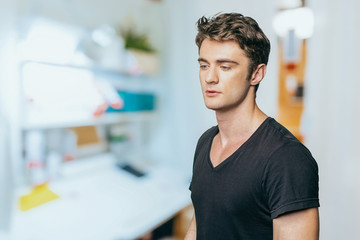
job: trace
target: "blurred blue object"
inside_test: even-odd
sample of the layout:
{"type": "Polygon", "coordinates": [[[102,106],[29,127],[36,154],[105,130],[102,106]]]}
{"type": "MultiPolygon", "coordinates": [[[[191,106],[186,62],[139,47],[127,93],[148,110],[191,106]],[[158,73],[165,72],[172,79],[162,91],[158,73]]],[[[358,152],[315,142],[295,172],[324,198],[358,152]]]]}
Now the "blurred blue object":
{"type": "Polygon", "coordinates": [[[108,108],[106,112],[125,112],[144,111],[149,111],[154,110],[155,106],[155,95],[151,93],[142,93],[132,92],[122,91],[118,91],[119,96],[123,99],[124,103],[124,107],[121,109],[115,109],[111,107],[108,108]]]}

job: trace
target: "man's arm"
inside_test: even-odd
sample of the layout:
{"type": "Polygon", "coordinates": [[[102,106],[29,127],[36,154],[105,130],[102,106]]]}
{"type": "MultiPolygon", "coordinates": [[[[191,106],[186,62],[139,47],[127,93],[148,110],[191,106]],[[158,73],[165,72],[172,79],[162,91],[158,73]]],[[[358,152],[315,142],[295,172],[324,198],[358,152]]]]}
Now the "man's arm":
{"type": "Polygon", "coordinates": [[[196,226],[195,213],[194,216],[192,220],[186,235],[184,239],[185,240],[196,240],[196,226]]]}
{"type": "Polygon", "coordinates": [[[273,240],[319,240],[319,217],[318,208],[313,208],[285,214],[273,220],[273,240]]]}

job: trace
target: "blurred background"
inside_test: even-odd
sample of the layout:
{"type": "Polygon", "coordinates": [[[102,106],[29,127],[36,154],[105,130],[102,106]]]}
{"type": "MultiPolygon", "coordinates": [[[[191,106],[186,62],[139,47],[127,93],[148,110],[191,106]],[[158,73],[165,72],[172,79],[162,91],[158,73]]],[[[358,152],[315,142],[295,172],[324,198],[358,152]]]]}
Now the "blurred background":
{"type": "Polygon", "coordinates": [[[112,0],[0,0],[0,239],[32,240],[53,239],[182,239],[193,213],[188,187],[191,179],[193,154],[199,136],[207,129],[216,124],[214,113],[206,109],[203,103],[198,77],[197,48],[194,42],[197,19],[203,15],[208,16],[221,12],[238,12],[256,19],[272,44],[267,74],[258,91],[257,102],[265,113],[275,118],[291,130],[311,151],[319,165],[321,240],[358,239],[358,215],[360,211],[360,151],[358,139],[360,134],[360,82],[356,70],[359,64],[360,43],[360,2],[355,0],[334,1],[288,0],[269,1],[141,0],[126,1],[112,0]]]}

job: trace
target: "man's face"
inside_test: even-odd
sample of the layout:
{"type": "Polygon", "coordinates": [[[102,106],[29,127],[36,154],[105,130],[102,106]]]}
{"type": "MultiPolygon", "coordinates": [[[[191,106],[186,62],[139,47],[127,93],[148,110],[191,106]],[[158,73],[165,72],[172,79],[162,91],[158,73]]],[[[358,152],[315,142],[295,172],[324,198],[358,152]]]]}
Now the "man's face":
{"type": "Polygon", "coordinates": [[[237,107],[243,103],[248,94],[250,86],[250,83],[248,79],[248,69],[250,61],[236,41],[224,41],[222,42],[206,39],[202,43],[199,52],[199,58],[200,70],[199,74],[205,105],[210,109],[218,111],[226,111],[237,107]]]}

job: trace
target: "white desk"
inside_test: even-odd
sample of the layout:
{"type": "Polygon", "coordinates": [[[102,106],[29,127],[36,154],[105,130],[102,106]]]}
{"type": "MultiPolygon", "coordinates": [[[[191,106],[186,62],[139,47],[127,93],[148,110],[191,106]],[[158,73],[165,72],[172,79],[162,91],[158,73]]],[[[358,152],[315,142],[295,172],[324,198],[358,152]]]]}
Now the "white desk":
{"type": "Polygon", "coordinates": [[[15,209],[12,223],[11,239],[32,240],[123,240],[133,239],[155,228],[191,203],[188,187],[189,179],[182,173],[170,168],[162,167],[151,167],[146,176],[139,178],[114,167],[114,160],[110,154],[105,154],[87,160],[87,163],[80,167],[70,166],[69,170],[61,180],[50,184],[49,188],[58,194],[60,198],[24,212],[15,209]]]}

